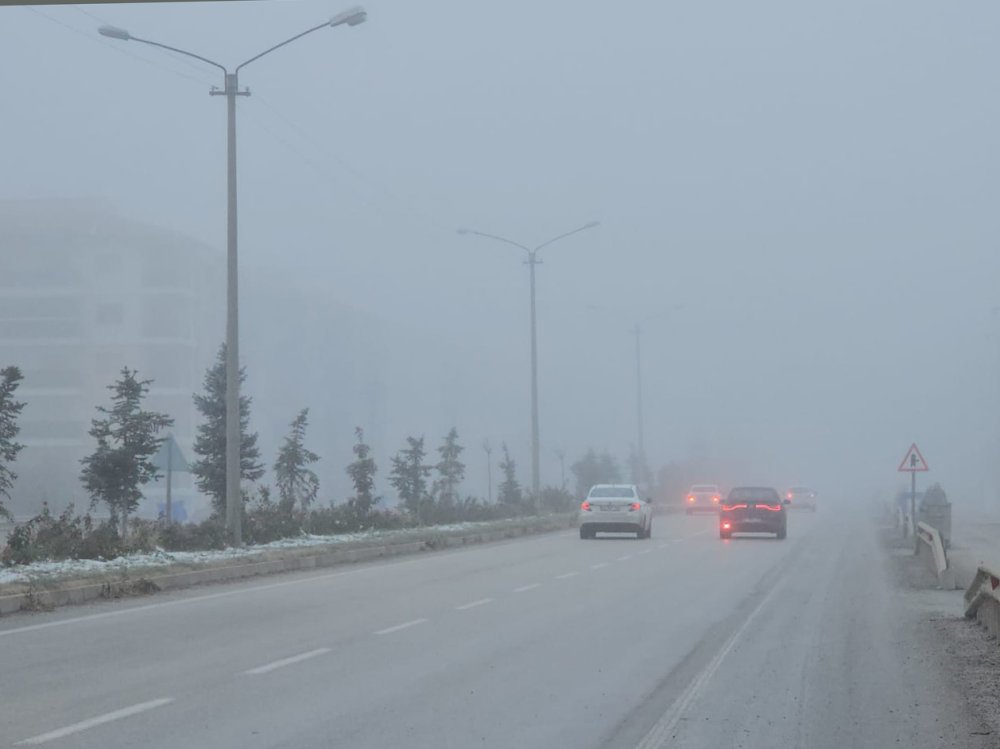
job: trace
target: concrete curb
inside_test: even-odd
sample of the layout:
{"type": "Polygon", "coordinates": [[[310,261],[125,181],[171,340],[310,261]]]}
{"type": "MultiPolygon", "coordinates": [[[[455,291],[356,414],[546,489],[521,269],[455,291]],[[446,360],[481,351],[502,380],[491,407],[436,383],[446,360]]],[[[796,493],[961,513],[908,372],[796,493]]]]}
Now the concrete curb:
{"type": "Polygon", "coordinates": [[[549,520],[453,534],[449,533],[434,534],[433,529],[428,529],[430,537],[417,540],[335,549],[328,548],[319,552],[294,554],[274,559],[158,574],[144,574],[140,571],[125,575],[110,575],[98,581],[83,583],[68,581],[50,588],[32,587],[25,593],[0,596],[0,616],[23,611],[45,610],[62,606],[85,603],[100,599],[130,597],[206,584],[228,582],[257,576],[322,568],[476,544],[493,542],[523,536],[555,532],[573,527],[576,519],[570,520],[556,517],[549,520]]]}

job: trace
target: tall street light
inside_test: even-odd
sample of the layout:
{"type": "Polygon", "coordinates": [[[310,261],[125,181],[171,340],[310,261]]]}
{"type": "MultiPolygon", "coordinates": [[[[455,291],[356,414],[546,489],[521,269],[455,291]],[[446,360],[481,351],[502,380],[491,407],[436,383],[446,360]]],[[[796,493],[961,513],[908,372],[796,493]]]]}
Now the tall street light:
{"type": "Polygon", "coordinates": [[[139,42],[193,58],[220,69],[224,76],[224,89],[212,88],[210,95],[225,95],[227,99],[228,202],[227,207],[227,316],[226,339],[226,444],[225,465],[226,487],[226,526],[234,545],[242,545],[242,516],[240,484],[241,474],[241,450],[238,331],[238,273],[236,151],[236,96],[249,96],[249,90],[239,91],[238,76],[242,68],[268,54],[320,29],[344,25],[355,26],[364,22],[368,15],[362,7],[355,7],[338,14],[329,20],[293,36],[244,61],[230,72],[225,66],[202,56],[158,42],[133,36],[127,30],[112,26],[101,26],[98,30],[101,35],[119,40],[139,42]]]}
{"type": "MultiPolygon", "coordinates": [[[[645,471],[647,467],[644,446],[644,429],[643,414],[644,410],[642,396],[641,355],[641,344],[642,324],[666,314],[661,312],[649,316],[634,324],[633,329],[635,340],[635,369],[636,391],[636,402],[637,456],[640,468],[645,471]]],[[[682,304],[674,304],[668,312],[674,312],[683,308],[682,304]]],[[[637,480],[645,480],[645,476],[636,476],[637,480]]]]}
{"type": "Polygon", "coordinates": [[[468,229],[459,229],[458,233],[464,235],[474,235],[502,242],[516,247],[526,252],[527,256],[525,263],[529,266],[530,280],[531,366],[531,418],[532,440],[532,488],[536,498],[540,491],[540,464],[537,365],[536,304],[535,266],[541,262],[537,258],[537,253],[545,247],[574,234],[597,227],[600,222],[593,221],[573,230],[557,236],[532,248],[501,236],[468,229]]]}

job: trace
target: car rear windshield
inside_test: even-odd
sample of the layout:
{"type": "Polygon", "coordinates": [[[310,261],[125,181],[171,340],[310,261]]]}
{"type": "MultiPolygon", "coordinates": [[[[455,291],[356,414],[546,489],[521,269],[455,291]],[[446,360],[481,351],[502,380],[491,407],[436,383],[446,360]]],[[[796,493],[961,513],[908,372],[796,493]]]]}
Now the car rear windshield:
{"type": "Polygon", "coordinates": [[[706,493],[718,493],[718,487],[715,485],[696,485],[691,488],[691,492],[706,493]]]}
{"type": "Polygon", "coordinates": [[[729,495],[729,500],[775,502],[780,502],[780,497],[774,489],[748,487],[750,488],[738,488],[731,491],[729,495]]]}
{"type": "Polygon", "coordinates": [[[625,485],[624,487],[596,487],[591,490],[589,496],[593,498],[631,498],[635,496],[633,489],[625,485]]]}
{"type": "Polygon", "coordinates": [[[807,487],[792,487],[789,491],[794,494],[809,494],[813,491],[807,487]]]}

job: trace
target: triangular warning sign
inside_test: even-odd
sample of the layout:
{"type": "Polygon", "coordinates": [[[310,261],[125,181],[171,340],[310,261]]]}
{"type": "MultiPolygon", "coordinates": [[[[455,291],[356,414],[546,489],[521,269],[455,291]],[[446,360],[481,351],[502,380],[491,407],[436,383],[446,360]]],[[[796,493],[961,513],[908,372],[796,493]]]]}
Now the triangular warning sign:
{"type": "Polygon", "coordinates": [[[923,457],[915,443],[913,443],[906,454],[898,469],[899,472],[923,472],[930,471],[926,461],[923,457]]]}

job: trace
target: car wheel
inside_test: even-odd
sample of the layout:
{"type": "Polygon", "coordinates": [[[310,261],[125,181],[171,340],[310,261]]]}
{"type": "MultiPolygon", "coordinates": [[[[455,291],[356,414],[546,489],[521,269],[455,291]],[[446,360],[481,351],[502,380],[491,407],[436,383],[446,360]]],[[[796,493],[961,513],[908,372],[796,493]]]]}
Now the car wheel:
{"type": "Polygon", "coordinates": [[[691,515],[693,514],[693,511],[689,508],[685,510],[685,513],[690,516],[691,515]]]}
{"type": "Polygon", "coordinates": [[[721,540],[726,540],[730,539],[732,535],[730,531],[726,531],[720,530],[719,536],[721,540]]]}
{"type": "Polygon", "coordinates": [[[579,530],[579,534],[581,539],[588,539],[592,538],[591,534],[588,530],[581,526],[579,530]]]}
{"type": "Polygon", "coordinates": [[[776,533],[776,538],[780,540],[785,539],[787,535],[787,528],[783,528],[776,533]]]}
{"type": "Polygon", "coordinates": [[[646,531],[645,538],[647,539],[651,539],[652,537],[652,526],[651,521],[646,531]]]}

